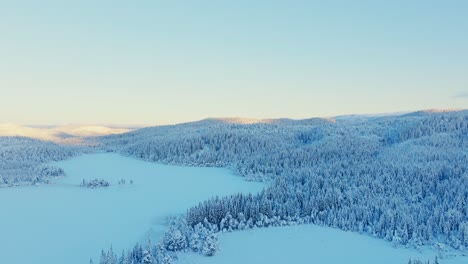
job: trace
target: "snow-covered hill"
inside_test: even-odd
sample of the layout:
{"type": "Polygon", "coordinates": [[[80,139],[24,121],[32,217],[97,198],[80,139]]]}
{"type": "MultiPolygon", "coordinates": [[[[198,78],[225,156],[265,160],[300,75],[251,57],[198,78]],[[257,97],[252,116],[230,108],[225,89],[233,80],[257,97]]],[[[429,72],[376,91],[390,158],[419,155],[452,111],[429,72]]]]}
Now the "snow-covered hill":
{"type": "Polygon", "coordinates": [[[47,165],[48,162],[62,160],[75,156],[86,151],[85,149],[79,147],[58,145],[52,142],[23,137],[0,137],[0,187],[9,186],[25,185],[40,183],[49,183],[55,177],[64,175],[63,169],[56,167],[47,165]]]}
{"type": "MultiPolygon", "coordinates": [[[[303,223],[318,224],[356,232],[362,232],[394,243],[414,246],[437,243],[447,244],[454,248],[463,249],[468,247],[468,179],[468,111],[427,111],[402,115],[340,118],[315,122],[237,122],[213,119],[178,125],[146,128],[123,134],[98,138],[101,148],[148,161],[195,166],[213,166],[228,167],[251,180],[266,180],[272,182],[272,186],[256,196],[237,195],[209,200],[189,210],[186,218],[187,226],[175,229],[178,237],[181,233],[189,243],[206,243],[193,241],[196,225],[207,220],[209,224],[206,228],[213,230],[226,228],[232,230],[256,227],[267,227],[303,223]]],[[[209,238],[198,233],[196,237],[209,238]]]]}

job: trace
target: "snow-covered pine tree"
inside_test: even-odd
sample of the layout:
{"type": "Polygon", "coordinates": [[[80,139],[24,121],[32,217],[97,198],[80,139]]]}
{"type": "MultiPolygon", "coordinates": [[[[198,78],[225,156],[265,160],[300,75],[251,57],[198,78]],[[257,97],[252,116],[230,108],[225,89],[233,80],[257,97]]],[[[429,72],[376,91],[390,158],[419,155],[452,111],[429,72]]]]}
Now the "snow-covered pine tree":
{"type": "Polygon", "coordinates": [[[219,247],[217,235],[213,233],[212,233],[208,235],[205,240],[202,249],[202,253],[206,256],[212,256],[218,251],[219,247]]]}

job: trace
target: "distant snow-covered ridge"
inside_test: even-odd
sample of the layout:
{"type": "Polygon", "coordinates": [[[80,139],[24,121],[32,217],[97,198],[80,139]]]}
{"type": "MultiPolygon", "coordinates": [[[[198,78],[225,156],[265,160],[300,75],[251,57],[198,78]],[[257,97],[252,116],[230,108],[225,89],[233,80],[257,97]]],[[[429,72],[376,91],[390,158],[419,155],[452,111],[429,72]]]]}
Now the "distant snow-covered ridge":
{"type": "Polygon", "coordinates": [[[75,125],[77,126],[62,126],[42,128],[40,127],[23,126],[14,124],[0,124],[0,137],[5,136],[15,137],[15,136],[32,138],[37,139],[62,143],[68,139],[72,138],[81,137],[100,136],[104,135],[117,134],[125,133],[131,131],[131,129],[125,128],[117,128],[102,126],[97,126],[91,125],[81,126],[75,125]]]}

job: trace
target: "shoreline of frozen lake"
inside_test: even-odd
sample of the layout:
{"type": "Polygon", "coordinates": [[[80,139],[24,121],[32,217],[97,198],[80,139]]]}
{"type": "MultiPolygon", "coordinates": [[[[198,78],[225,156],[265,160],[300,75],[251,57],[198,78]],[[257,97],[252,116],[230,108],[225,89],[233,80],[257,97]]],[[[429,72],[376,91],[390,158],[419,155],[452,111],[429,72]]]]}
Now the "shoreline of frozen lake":
{"type": "MultiPolygon", "coordinates": [[[[236,264],[240,263],[247,264],[256,264],[260,263],[277,264],[289,263],[300,264],[318,263],[325,264],[355,264],[368,263],[391,264],[407,264],[409,259],[419,259],[423,261],[433,261],[438,252],[428,247],[423,248],[420,252],[413,248],[406,248],[402,246],[393,247],[392,243],[363,234],[309,224],[293,226],[258,228],[219,234],[220,250],[212,257],[207,257],[194,253],[181,253],[176,264],[236,264]]],[[[446,252],[444,257],[438,259],[440,264],[468,264],[468,255],[461,256],[462,252],[457,251],[458,256],[446,257],[453,252],[446,252]]]]}
{"type": "Polygon", "coordinates": [[[157,241],[165,230],[165,221],[167,217],[183,213],[191,206],[217,195],[226,195],[242,192],[259,192],[265,184],[246,181],[227,169],[215,168],[183,167],[146,162],[110,153],[84,155],[53,164],[63,168],[67,175],[52,185],[26,186],[0,189],[0,198],[2,202],[0,222],[0,263],[17,264],[23,263],[72,264],[87,264],[91,256],[97,262],[101,250],[112,246],[117,255],[123,250],[127,250],[137,242],[143,242],[150,237],[157,241]],[[111,187],[92,189],[78,187],[83,179],[88,181],[97,178],[111,182],[111,187]],[[124,185],[117,184],[122,178],[128,182],[124,185]],[[133,179],[133,184],[128,183],[133,179]]]}

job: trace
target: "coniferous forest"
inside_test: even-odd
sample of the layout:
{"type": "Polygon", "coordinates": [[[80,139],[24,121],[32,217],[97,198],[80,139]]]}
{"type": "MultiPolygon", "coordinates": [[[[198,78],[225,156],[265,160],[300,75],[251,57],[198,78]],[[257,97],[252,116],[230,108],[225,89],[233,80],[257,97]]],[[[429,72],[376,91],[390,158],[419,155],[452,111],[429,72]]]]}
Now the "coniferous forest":
{"type": "MultiPolygon", "coordinates": [[[[170,263],[175,256],[173,252],[191,250],[210,256],[217,250],[216,233],[251,228],[312,223],[366,234],[399,244],[417,247],[434,244],[460,249],[467,249],[468,242],[468,111],[447,113],[417,112],[399,116],[381,117],[352,117],[331,119],[289,120],[274,120],[260,124],[240,124],[227,120],[207,120],[175,126],[148,128],[122,135],[99,138],[101,148],[148,161],[195,166],[219,166],[231,168],[249,180],[259,180],[268,182],[270,186],[257,195],[238,194],[227,197],[215,197],[188,210],[185,216],[173,222],[162,241],[153,249],[156,263],[170,263]]],[[[137,246],[122,263],[138,263],[140,254],[134,253],[135,249],[144,252],[137,246]]]]}

